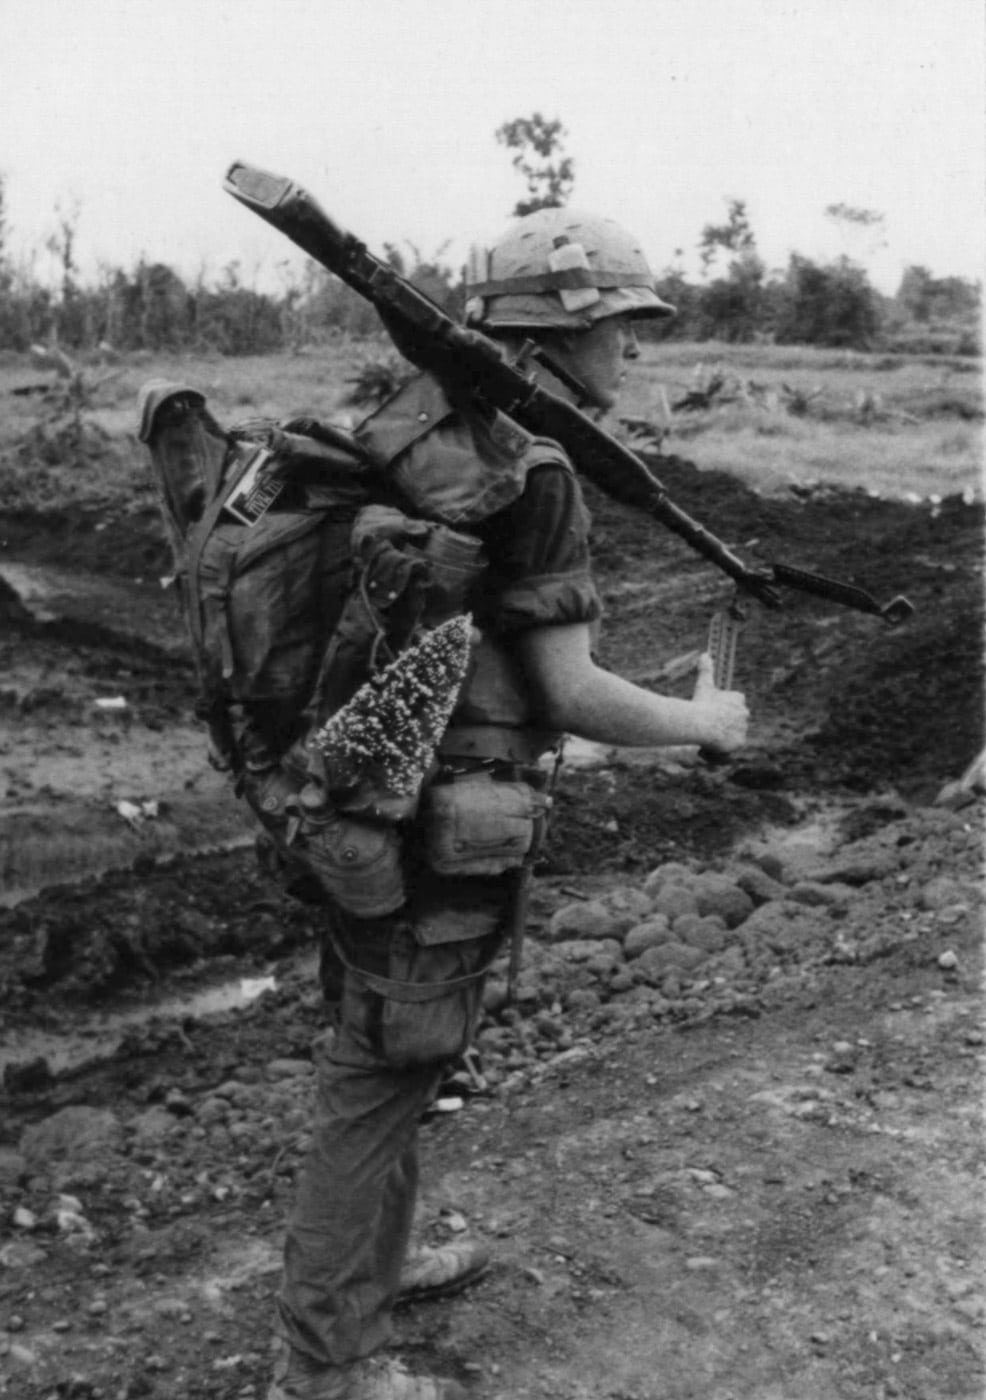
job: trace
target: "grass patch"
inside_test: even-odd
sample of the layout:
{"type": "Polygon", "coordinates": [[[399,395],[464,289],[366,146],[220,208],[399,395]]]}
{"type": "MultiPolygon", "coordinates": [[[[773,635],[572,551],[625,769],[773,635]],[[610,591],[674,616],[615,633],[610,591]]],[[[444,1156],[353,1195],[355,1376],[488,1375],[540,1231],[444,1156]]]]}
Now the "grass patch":
{"type": "MultiPolygon", "coordinates": [[[[766,493],[825,482],[899,497],[981,492],[983,441],[981,380],[956,368],[956,362],[814,350],[808,347],[648,344],[630,371],[620,412],[663,425],[665,403],[692,387],[697,367],[720,367],[732,376],[764,386],[767,402],[724,404],[696,414],[672,414],[665,450],[694,458],[701,466],[729,472],[766,493]],[[782,385],[813,396],[804,415],[794,416],[784,408],[782,385]],[[860,421],[859,403],[868,395],[875,406],[868,421],[860,421]]],[[[53,379],[23,356],[0,359],[0,507],[9,510],[107,504],[140,510],[153,499],[145,452],[136,439],[136,405],[139,386],[152,376],[185,381],[203,390],[216,417],[226,425],[253,416],[282,417],[301,414],[357,420],[363,413],[346,404],[355,380],[368,364],[393,354],[388,339],[341,340],[308,353],[226,359],[218,356],[134,355],[116,367],[111,378],[96,366],[88,373],[92,387],[81,415],[82,430],[77,451],[40,396],[14,394],[16,388],[53,379]]]]}
{"type": "MultiPolygon", "coordinates": [[[[728,472],[768,495],[792,488],[825,484],[866,491],[887,498],[925,498],[970,493],[981,496],[981,483],[972,442],[942,441],[940,426],[928,425],[885,431],[799,421],[788,429],[765,433],[754,424],[725,433],[710,430],[684,454],[694,456],[702,467],[728,472]]],[[[673,438],[664,445],[672,450],[676,447],[673,438]]]]}
{"type": "Polygon", "coordinates": [[[952,364],[897,357],[889,367],[887,358],[792,347],[649,345],[629,374],[621,413],[670,427],[664,450],[692,457],[703,467],[726,471],[767,493],[822,483],[867,490],[888,497],[923,497],[982,492],[983,432],[983,390],[980,376],[966,376],[952,364]],[[743,401],[718,403],[697,413],[673,413],[668,425],[664,404],[678,398],[715,368],[739,386],[753,382],[757,393],[743,401]],[[807,410],[798,416],[787,411],[785,387],[807,397],[807,410]]]}

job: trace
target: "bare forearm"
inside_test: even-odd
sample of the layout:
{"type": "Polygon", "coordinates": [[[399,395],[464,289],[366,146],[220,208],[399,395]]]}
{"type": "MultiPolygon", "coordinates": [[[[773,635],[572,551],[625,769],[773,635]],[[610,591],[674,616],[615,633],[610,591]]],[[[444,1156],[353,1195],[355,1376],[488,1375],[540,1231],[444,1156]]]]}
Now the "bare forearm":
{"type": "Polygon", "coordinates": [[[553,707],[549,721],[558,728],[590,740],[621,746],[646,746],[696,744],[713,744],[718,737],[713,717],[701,703],[651,693],[605,670],[595,669],[569,690],[561,704],[553,707]]]}
{"type": "Polygon", "coordinates": [[[580,626],[537,629],[520,640],[521,657],[530,683],[539,696],[546,721],[555,728],[596,741],[623,746],[648,746],[694,744],[728,752],[740,747],[746,738],[747,710],[741,693],[716,691],[712,678],[710,658],[703,656],[693,700],[684,700],[652,693],[596,666],[590,656],[588,628],[580,626]]]}

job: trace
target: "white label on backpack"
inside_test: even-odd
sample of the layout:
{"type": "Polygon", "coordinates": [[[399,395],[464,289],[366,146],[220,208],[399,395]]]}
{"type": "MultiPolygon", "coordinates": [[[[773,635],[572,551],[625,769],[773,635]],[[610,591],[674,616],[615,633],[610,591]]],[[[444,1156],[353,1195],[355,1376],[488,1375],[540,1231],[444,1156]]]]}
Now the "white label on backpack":
{"type": "Polygon", "coordinates": [[[284,482],[274,477],[263,478],[263,472],[273,454],[265,448],[259,448],[231,494],[224,504],[224,510],[242,523],[252,526],[261,519],[283,490],[284,482]]]}

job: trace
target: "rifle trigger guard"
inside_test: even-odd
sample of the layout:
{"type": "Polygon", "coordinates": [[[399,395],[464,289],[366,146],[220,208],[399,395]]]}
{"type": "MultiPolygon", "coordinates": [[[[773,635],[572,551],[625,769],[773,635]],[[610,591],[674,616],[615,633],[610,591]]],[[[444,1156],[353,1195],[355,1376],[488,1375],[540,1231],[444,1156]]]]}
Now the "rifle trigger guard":
{"type": "Polygon", "coordinates": [[[782,597],[773,586],[774,576],[772,572],[770,574],[764,573],[751,574],[749,578],[739,585],[748,591],[764,606],[771,608],[780,608],[782,604],[782,597]]]}

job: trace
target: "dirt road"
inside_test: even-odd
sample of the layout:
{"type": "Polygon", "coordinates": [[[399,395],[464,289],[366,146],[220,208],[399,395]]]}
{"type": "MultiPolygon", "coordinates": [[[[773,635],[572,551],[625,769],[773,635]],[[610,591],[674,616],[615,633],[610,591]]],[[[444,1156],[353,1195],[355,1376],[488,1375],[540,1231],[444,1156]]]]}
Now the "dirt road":
{"type": "MultiPolygon", "coordinates": [[[[472,1230],[494,1247],[494,1268],[466,1297],[401,1314],[406,1356],[459,1374],[479,1400],[686,1400],[934,1400],[981,1395],[981,797],[936,807],[935,797],[982,749],[981,508],[958,499],[910,504],[827,490],[766,501],[736,483],[666,459],[659,470],[681,505],[706,519],[728,520],[735,543],[866,585],[883,600],[906,591],[918,610],[905,629],[792,596],[783,613],[749,617],[738,672],[757,718],[749,751],[725,769],[706,770],[686,754],[601,754],[566,777],[533,917],[520,1006],[491,1005],[481,1044],[487,1087],[446,1085],[458,1107],[426,1121],[422,1232],[435,1239],[472,1230]]],[[[7,903],[0,930],[4,1082],[0,1136],[0,1393],[15,1400],[262,1397],[281,1222],[305,1140],[309,1091],[325,1028],[311,968],[316,915],[285,900],[257,871],[242,814],[206,767],[191,711],[194,683],[170,600],[157,581],[168,569],[152,517],[106,511],[68,521],[55,515],[7,520],[0,552],[2,844],[7,903]]],[[[699,645],[721,586],[679,548],[593,496],[598,564],[608,612],[605,663],[641,676],[699,645]]]]}

